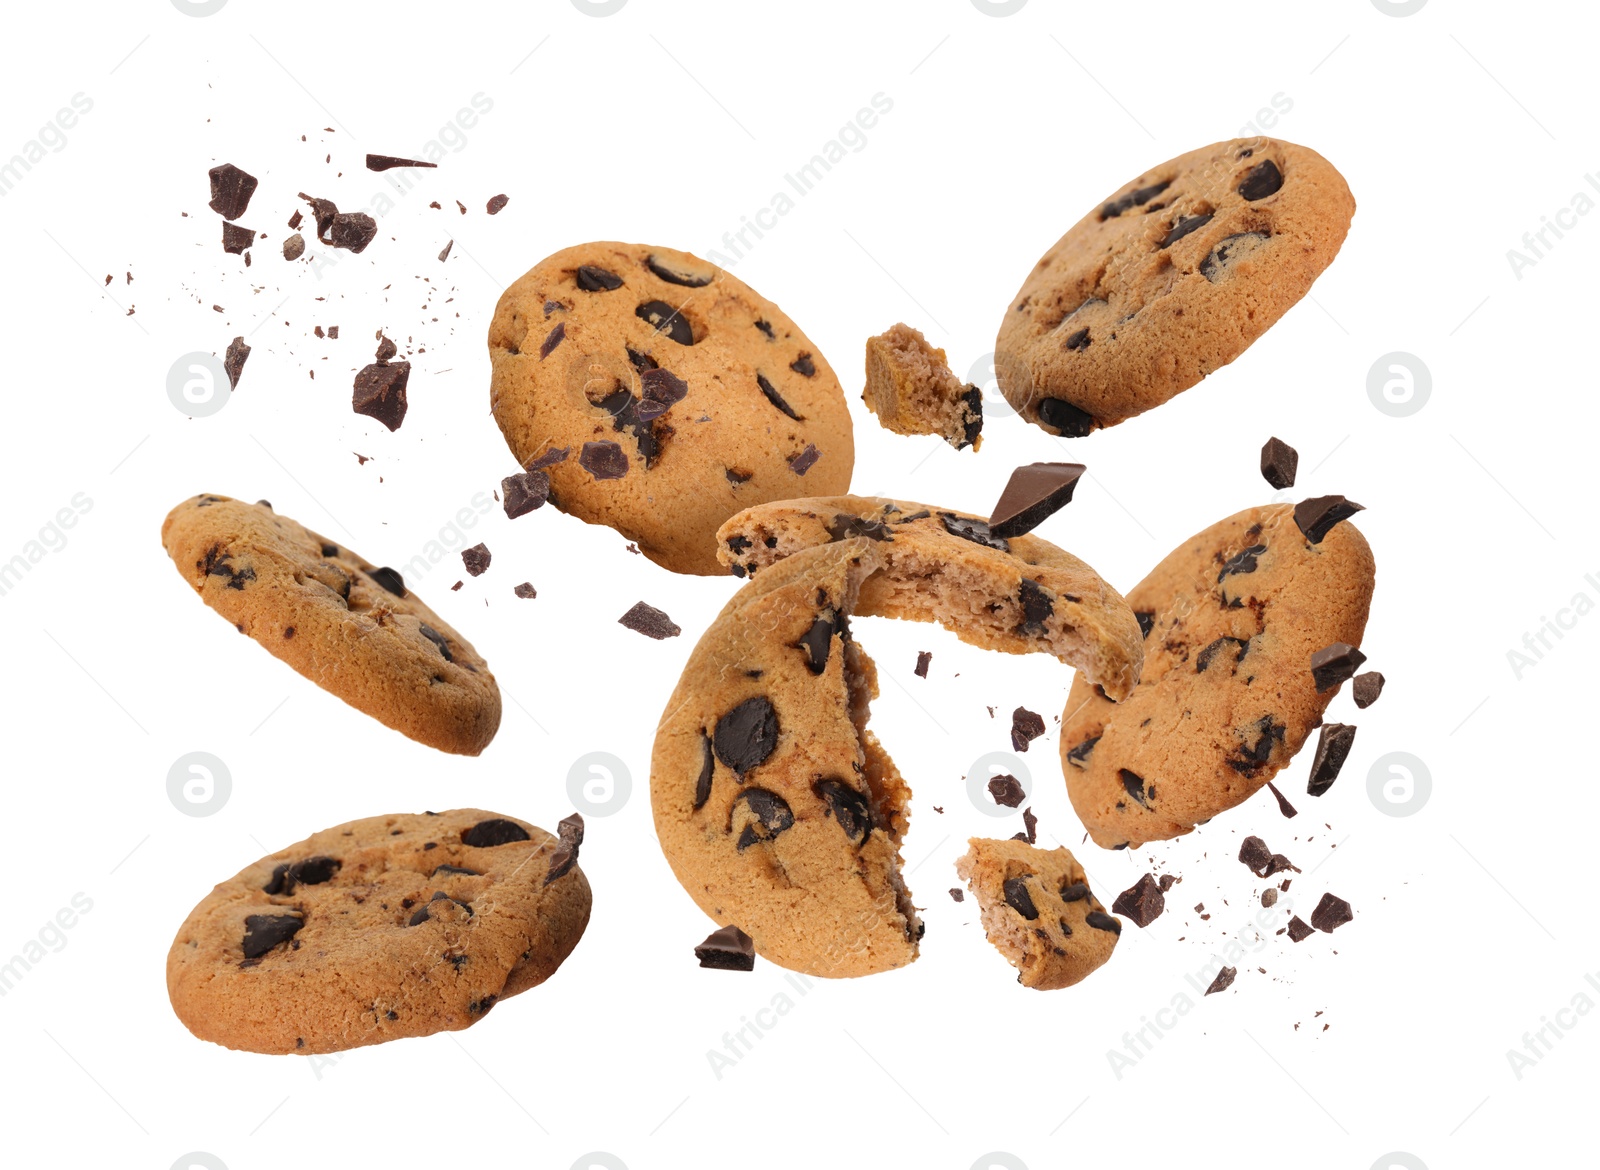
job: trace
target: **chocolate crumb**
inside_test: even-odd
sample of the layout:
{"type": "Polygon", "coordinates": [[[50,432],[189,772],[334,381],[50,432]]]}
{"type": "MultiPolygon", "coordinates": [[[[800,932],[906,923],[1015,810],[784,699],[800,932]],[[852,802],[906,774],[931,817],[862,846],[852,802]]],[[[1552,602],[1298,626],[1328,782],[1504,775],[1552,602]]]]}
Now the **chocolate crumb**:
{"type": "Polygon", "coordinates": [[[916,664],[914,670],[915,676],[926,679],[932,656],[931,652],[922,651],[918,652],[916,664]]]}
{"type": "Polygon", "coordinates": [[[619,623],[627,628],[656,640],[661,640],[681,634],[681,628],[663,611],[640,600],[619,619],[619,623]]]}
{"type": "Polygon", "coordinates": [[[484,543],[480,543],[474,546],[463,550],[461,554],[462,560],[467,572],[472,576],[479,576],[489,568],[491,561],[491,554],[484,543]]]}
{"type": "Polygon", "coordinates": [[[1026,792],[1015,776],[1008,774],[1000,774],[990,778],[987,784],[988,791],[997,804],[1012,808],[1018,807],[1026,797],[1026,792]]]}
{"type": "Polygon", "coordinates": [[[1237,975],[1237,967],[1223,967],[1203,994],[1207,996],[1223,991],[1232,985],[1237,975]]]}
{"type": "Polygon", "coordinates": [[[1044,734],[1046,727],[1043,717],[1020,706],[1014,710],[1012,718],[1011,739],[1014,749],[1020,752],[1026,752],[1031,741],[1044,734]]]}

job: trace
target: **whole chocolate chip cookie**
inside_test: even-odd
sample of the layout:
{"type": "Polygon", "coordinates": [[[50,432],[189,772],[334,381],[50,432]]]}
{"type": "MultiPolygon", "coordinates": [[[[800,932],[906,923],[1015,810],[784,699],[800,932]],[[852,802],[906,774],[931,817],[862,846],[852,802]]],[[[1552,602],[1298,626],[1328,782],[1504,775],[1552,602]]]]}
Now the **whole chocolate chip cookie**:
{"type": "Polygon", "coordinates": [[[476,650],[407,588],[399,572],[374,566],[355,553],[275,513],[265,501],[253,505],[218,495],[199,495],[173,508],[162,525],[162,544],[184,578],[213,609],[297,671],[347,703],[421,743],[453,753],[476,755],[491,741],[499,725],[502,701],[494,677],[476,650]]]}
{"type": "Polygon", "coordinates": [[[1042,850],[1022,840],[969,839],[969,852],[956,862],[957,871],[976,897],[987,938],[1018,971],[1017,982],[1034,989],[1059,989],[1079,982],[1111,958],[1122,926],[1089,891],[1086,874],[1068,849],[1042,850]]]}
{"type": "Polygon", "coordinates": [[[330,828],[255,862],[219,885],[196,906],[177,933],[167,958],[167,985],[174,1012],[196,1037],[236,1049],[265,1053],[323,1053],[472,1026],[498,1002],[547,980],[577,945],[588,921],[591,898],[588,882],[575,862],[583,822],[576,815],[563,821],[559,838],[523,821],[473,808],[438,813],[377,816],[330,828]]]}
{"type": "Polygon", "coordinates": [[[791,500],[755,506],[731,518],[717,533],[719,558],[738,576],[752,575],[799,550],[861,536],[876,544],[884,567],[864,580],[854,613],[937,622],[971,645],[1012,653],[1046,652],[1073,666],[1115,698],[1127,695],[1137,682],[1144,655],[1139,626],[1125,600],[1086,563],[1040,537],[1025,534],[1007,539],[993,534],[984,518],[915,503],[870,497],[842,496],[791,500]]]}
{"type": "Polygon", "coordinates": [[[852,426],[841,386],[817,348],[781,310],[724,270],[686,253],[640,245],[600,242],[565,249],[539,263],[502,294],[489,333],[492,409],[514,457],[527,469],[542,468],[550,478],[550,502],[588,522],[612,526],[665,568],[686,573],[717,574],[713,533],[728,516],[753,503],[848,489],[854,458],[852,426]]]}
{"type": "Polygon", "coordinates": [[[1214,144],[1170,160],[1138,177],[1083,217],[1040,259],[1013,298],[996,339],[995,367],[999,388],[1023,417],[1058,435],[1080,436],[1150,410],[1237,358],[1302,297],[1339,251],[1354,213],[1355,203],[1342,175],[1316,151],[1281,140],[1259,137],[1214,144]]]}
{"type": "Polygon", "coordinates": [[[1335,689],[1320,692],[1310,666],[1313,654],[1333,643],[1360,643],[1374,586],[1374,558],[1366,541],[1350,522],[1336,523],[1314,544],[1297,523],[1293,506],[1276,505],[1247,509],[1204,530],[1171,553],[1127,596],[1146,635],[1142,678],[1130,697],[1114,703],[1081,676],[1071,688],[1059,732],[1063,767],[1072,804],[1097,845],[1114,848],[1176,837],[1252,796],[1289,762],[1320,722],[1335,689]]]}

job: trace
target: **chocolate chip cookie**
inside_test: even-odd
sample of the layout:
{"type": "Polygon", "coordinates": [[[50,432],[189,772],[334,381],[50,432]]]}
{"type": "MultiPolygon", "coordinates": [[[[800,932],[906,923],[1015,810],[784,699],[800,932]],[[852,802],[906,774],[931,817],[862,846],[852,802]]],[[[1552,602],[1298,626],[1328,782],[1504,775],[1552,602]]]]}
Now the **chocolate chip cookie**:
{"type": "Polygon", "coordinates": [[[162,525],[162,544],[182,575],[208,605],[295,670],[345,702],[419,742],[456,754],[478,755],[492,739],[501,721],[501,697],[493,675],[474,647],[410,591],[396,570],[374,566],[352,551],[277,514],[265,501],[251,504],[206,493],[174,507],[162,525]]]}
{"type": "Polygon", "coordinates": [[[1064,988],[1081,981],[1110,958],[1121,932],[1121,921],[1109,914],[1088,887],[1086,874],[1068,849],[1042,850],[1022,840],[969,839],[969,852],[956,862],[957,871],[976,897],[987,938],[1018,971],[1018,983],[1040,990],[1064,988]]]}
{"type": "Polygon", "coordinates": [[[512,453],[524,469],[549,475],[551,503],[583,520],[616,528],[658,564],[680,573],[717,574],[713,533],[726,518],[752,504],[804,494],[848,490],[854,458],[852,424],[839,382],[817,348],[782,311],[732,275],[687,253],[641,245],[601,242],[564,249],[539,263],[502,294],[489,333],[492,409],[512,453]]]}
{"type": "Polygon", "coordinates": [[[335,826],[261,859],[220,884],[196,906],[177,933],[167,958],[167,985],[174,1012],[197,1038],[251,1052],[317,1054],[472,1026],[500,1001],[547,980],[577,945],[588,921],[591,898],[588,882],[575,862],[584,827],[576,815],[563,821],[559,838],[521,820],[476,809],[378,816],[335,826]]]}
{"type": "Polygon", "coordinates": [[[920,331],[898,322],[884,333],[867,339],[863,400],[885,429],[904,435],[937,434],[957,450],[970,446],[976,451],[982,444],[982,392],[977,386],[963,384],[949,369],[944,351],[930,345],[920,331]]]}
{"type": "Polygon", "coordinates": [[[791,500],[755,506],[730,519],[717,533],[719,559],[739,576],[753,575],[799,550],[861,536],[877,546],[884,567],[862,581],[857,614],[938,622],[972,645],[1012,653],[1046,652],[1073,666],[1115,698],[1125,697],[1137,683],[1144,653],[1138,624],[1125,600],[1087,564],[1042,538],[1027,534],[1006,538],[995,535],[982,517],[914,503],[869,497],[843,496],[791,500]]]}
{"type": "Polygon", "coordinates": [[[1154,408],[1235,359],[1299,300],[1340,250],[1354,212],[1354,200],[1341,174],[1317,152],[1282,140],[1258,137],[1223,142],[1181,155],[1141,175],[1084,216],[1039,260],[1010,304],[996,340],[995,367],[1000,390],[1023,417],[1052,433],[1078,437],[1154,408]]]}
{"type": "Polygon", "coordinates": [[[1286,765],[1318,725],[1337,688],[1320,689],[1312,670],[1312,655],[1335,643],[1360,644],[1374,585],[1374,559],[1366,540],[1348,520],[1324,526],[1327,516],[1346,510],[1320,500],[1247,509],[1204,530],[1171,553],[1127,596],[1146,637],[1143,673],[1137,689],[1116,703],[1081,676],[1074,682],[1063,716],[1059,739],[1070,801],[1097,845],[1114,848],[1176,837],[1250,797],[1286,765]]]}

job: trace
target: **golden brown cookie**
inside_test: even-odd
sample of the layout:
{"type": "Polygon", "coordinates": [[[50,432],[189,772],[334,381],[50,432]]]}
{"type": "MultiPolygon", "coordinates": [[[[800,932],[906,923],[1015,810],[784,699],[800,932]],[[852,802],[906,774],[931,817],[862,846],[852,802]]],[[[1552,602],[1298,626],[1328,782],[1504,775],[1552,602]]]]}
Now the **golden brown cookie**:
{"type": "Polygon", "coordinates": [[[162,544],[182,575],[208,605],[295,670],[345,702],[419,742],[453,753],[476,755],[492,740],[501,719],[501,698],[494,677],[478,651],[406,587],[398,571],[374,566],[349,550],[275,513],[265,501],[252,504],[206,493],[174,507],[162,525],[162,544]]]}
{"type": "Polygon", "coordinates": [[[1018,982],[1034,989],[1059,989],[1078,983],[1109,959],[1120,935],[1121,925],[1091,893],[1083,869],[1068,849],[1042,850],[1022,840],[969,839],[969,852],[956,862],[957,871],[976,897],[987,938],[1018,971],[1018,982]]]}
{"type": "Polygon", "coordinates": [[[1039,260],[1011,301],[995,344],[995,369],[1000,390],[1024,418],[1058,435],[1081,436],[1154,408],[1239,356],[1306,293],[1339,251],[1354,213],[1355,203],[1341,174],[1317,152],[1282,140],[1259,137],[1218,143],[1178,156],[1138,177],[1081,219],[1039,260]]]}
{"type": "Polygon", "coordinates": [[[1142,679],[1130,697],[1113,703],[1082,677],[1074,681],[1062,719],[1060,738],[1063,767],[1072,804],[1097,845],[1115,848],[1179,836],[1250,797],[1288,763],[1319,723],[1336,687],[1319,692],[1311,668],[1312,654],[1334,643],[1360,644],[1374,585],[1374,559],[1367,542],[1351,523],[1326,521],[1345,512],[1342,506],[1309,509],[1308,534],[1299,527],[1293,506],[1276,505],[1247,509],[1206,529],[1170,553],[1127,597],[1146,633],[1142,679]]]}
{"type": "Polygon", "coordinates": [[[475,808],[438,813],[377,816],[330,828],[251,864],[217,887],[193,909],[175,937],[167,959],[167,986],[174,1011],[196,1037],[236,1049],[265,1053],[323,1053],[472,1026],[496,1003],[547,980],[576,946],[589,919],[591,889],[575,861],[584,826],[576,815],[562,822],[560,839],[528,823],[475,808]]]}
{"type": "Polygon", "coordinates": [[[719,559],[739,576],[752,575],[799,550],[861,535],[878,545],[884,569],[865,579],[855,613],[938,622],[972,645],[1012,653],[1046,652],[1075,667],[1115,697],[1128,694],[1138,680],[1144,653],[1138,624],[1124,599],[1082,561],[1040,537],[1026,534],[1006,539],[992,535],[984,518],[918,504],[871,497],[844,496],[790,500],[753,507],[730,519],[717,533],[719,559]]]}
{"type": "Polygon", "coordinates": [[[689,254],[641,245],[600,241],[565,249],[539,263],[502,294],[489,333],[492,411],[513,454],[525,468],[549,475],[551,503],[583,520],[616,528],[658,564],[680,573],[717,574],[713,533],[726,518],[752,504],[806,493],[847,491],[854,460],[852,423],[838,380],[814,344],[782,311],[728,272],[689,254]]]}
{"type": "Polygon", "coordinates": [[[971,445],[975,452],[981,445],[982,391],[974,385],[964,385],[949,369],[944,351],[930,345],[920,331],[898,322],[884,333],[867,339],[864,400],[884,428],[902,435],[937,434],[957,450],[971,445]]]}

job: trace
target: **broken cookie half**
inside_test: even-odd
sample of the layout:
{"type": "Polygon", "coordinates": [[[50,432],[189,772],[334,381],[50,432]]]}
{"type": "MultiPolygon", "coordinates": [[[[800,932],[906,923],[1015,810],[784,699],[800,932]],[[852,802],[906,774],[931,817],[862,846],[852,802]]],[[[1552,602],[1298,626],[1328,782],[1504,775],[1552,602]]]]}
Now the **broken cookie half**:
{"type": "Polygon", "coordinates": [[[869,338],[866,345],[864,400],[884,428],[902,435],[937,434],[956,449],[981,447],[982,392],[976,385],[964,384],[949,369],[944,351],[929,344],[920,331],[899,322],[882,334],[869,338]]]}

